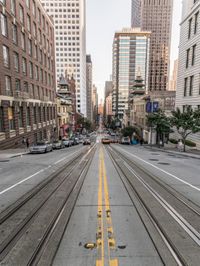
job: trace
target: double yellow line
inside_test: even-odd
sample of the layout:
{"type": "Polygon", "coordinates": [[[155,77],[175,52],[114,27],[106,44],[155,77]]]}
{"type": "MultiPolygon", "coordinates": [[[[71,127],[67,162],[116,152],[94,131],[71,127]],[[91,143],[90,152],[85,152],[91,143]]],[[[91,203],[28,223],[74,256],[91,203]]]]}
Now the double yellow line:
{"type": "Polygon", "coordinates": [[[112,222],[111,210],[110,205],[109,194],[107,178],[104,160],[104,155],[101,146],[100,150],[99,167],[99,175],[98,196],[98,211],[97,218],[98,216],[97,240],[97,255],[98,259],[96,261],[96,266],[105,266],[105,250],[106,246],[107,246],[108,250],[108,254],[109,266],[118,266],[118,259],[115,259],[111,258],[111,249],[115,250],[116,245],[114,237],[114,232],[112,222]],[[105,206],[103,203],[103,198],[104,196],[104,200],[105,206]],[[105,241],[107,241],[107,245],[105,243],[105,241]],[[105,231],[105,236],[104,234],[105,231]]]}

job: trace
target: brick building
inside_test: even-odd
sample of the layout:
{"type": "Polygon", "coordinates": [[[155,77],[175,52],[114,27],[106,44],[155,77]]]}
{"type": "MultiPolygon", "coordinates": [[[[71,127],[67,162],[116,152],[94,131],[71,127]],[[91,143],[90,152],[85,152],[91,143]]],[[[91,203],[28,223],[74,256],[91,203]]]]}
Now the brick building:
{"type": "Polygon", "coordinates": [[[32,1],[14,0],[12,1],[0,0],[0,98],[0,149],[17,147],[21,145],[23,137],[29,138],[31,143],[44,138],[49,140],[55,137],[56,131],[56,113],[55,90],[55,66],[54,43],[54,30],[53,23],[38,0],[32,1]]]}

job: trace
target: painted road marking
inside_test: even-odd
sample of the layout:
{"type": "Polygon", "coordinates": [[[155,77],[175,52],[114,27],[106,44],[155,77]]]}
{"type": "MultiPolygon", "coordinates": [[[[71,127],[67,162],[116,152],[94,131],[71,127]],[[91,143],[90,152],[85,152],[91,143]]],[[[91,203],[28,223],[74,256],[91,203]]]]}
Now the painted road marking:
{"type": "Polygon", "coordinates": [[[136,158],[141,161],[149,165],[162,172],[170,176],[183,183],[194,189],[198,191],[200,191],[200,188],[197,187],[191,184],[186,181],[185,181],[178,177],[158,167],[152,164],[137,156],[132,154],[131,153],[124,150],[125,149],[118,148],[118,149],[131,156],[136,158]]]}
{"type": "Polygon", "coordinates": [[[115,249],[116,245],[114,237],[114,232],[112,223],[112,219],[110,206],[109,193],[107,178],[103,152],[102,148],[102,146],[100,150],[99,165],[99,178],[98,199],[98,213],[97,215],[98,219],[97,240],[97,254],[98,258],[96,262],[96,266],[104,266],[105,257],[104,259],[105,250],[104,250],[106,245],[104,243],[105,239],[104,238],[104,226],[106,229],[107,233],[106,237],[107,241],[108,255],[109,262],[109,266],[118,266],[118,260],[116,259],[112,259],[111,256],[111,249],[115,249]],[[105,212],[105,218],[106,216],[105,227],[104,224],[104,210],[105,212]],[[104,203],[104,207],[103,204],[103,195],[104,195],[104,203]],[[104,194],[103,194],[103,190],[104,190],[104,194]]]}
{"type": "Polygon", "coordinates": [[[29,176],[18,182],[7,188],[2,191],[0,191],[0,195],[1,195],[11,190],[19,185],[32,178],[36,176],[41,173],[50,168],[54,165],[73,155],[77,153],[79,151],[77,151],[73,153],[68,156],[65,157],[61,160],[60,160],[53,164],[48,166],[48,167],[42,169],[32,175],[29,176]]]}

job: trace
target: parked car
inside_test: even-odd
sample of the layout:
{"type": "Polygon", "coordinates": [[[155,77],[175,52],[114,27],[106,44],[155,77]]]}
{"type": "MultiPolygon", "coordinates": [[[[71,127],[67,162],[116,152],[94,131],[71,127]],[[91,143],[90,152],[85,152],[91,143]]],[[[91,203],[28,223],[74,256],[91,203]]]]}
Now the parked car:
{"type": "Polygon", "coordinates": [[[40,141],[38,142],[34,145],[30,147],[30,153],[44,153],[48,152],[53,151],[53,147],[51,143],[47,141],[40,141]]]}
{"type": "Polygon", "coordinates": [[[75,144],[76,145],[80,144],[79,143],[79,138],[76,137],[74,138],[75,144]]]}
{"type": "Polygon", "coordinates": [[[130,138],[128,137],[123,137],[121,141],[121,144],[130,145],[130,138]]]}
{"type": "Polygon", "coordinates": [[[91,143],[89,138],[85,138],[83,142],[83,145],[90,145],[91,143]]]}
{"type": "Polygon", "coordinates": [[[62,141],[65,147],[69,147],[72,146],[70,140],[66,138],[62,139],[62,141]]]}
{"type": "Polygon", "coordinates": [[[64,145],[63,141],[57,140],[55,141],[54,141],[52,145],[53,145],[53,149],[61,149],[65,147],[65,143],[64,145]]]}
{"type": "Polygon", "coordinates": [[[106,138],[102,138],[102,144],[110,144],[111,142],[111,140],[110,139],[105,137],[106,138]]]}

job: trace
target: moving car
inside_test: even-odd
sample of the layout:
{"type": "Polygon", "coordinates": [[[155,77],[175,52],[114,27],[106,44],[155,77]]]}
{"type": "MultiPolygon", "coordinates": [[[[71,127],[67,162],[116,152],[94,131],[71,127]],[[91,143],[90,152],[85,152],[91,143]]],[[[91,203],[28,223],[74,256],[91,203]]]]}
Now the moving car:
{"type": "Polygon", "coordinates": [[[47,141],[40,141],[38,142],[34,145],[30,147],[30,153],[44,153],[48,152],[53,151],[53,147],[51,143],[47,141]]]}
{"type": "Polygon", "coordinates": [[[72,146],[72,145],[69,139],[62,139],[62,141],[65,147],[69,147],[72,146]]]}
{"type": "Polygon", "coordinates": [[[111,142],[111,140],[110,139],[105,137],[106,138],[102,138],[102,144],[110,144],[111,142]]]}
{"type": "Polygon", "coordinates": [[[64,141],[57,140],[55,141],[54,141],[52,145],[53,147],[53,149],[61,149],[65,147],[64,143],[62,142],[64,141]]]}
{"type": "Polygon", "coordinates": [[[128,137],[123,137],[121,141],[121,144],[130,145],[130,138],[128,137]]]}
{"type": "Polygon", "coordinates": [[[85,138],[83,142],[83,145],[90,145],[91,143],[89,138],[85,138]]]}

